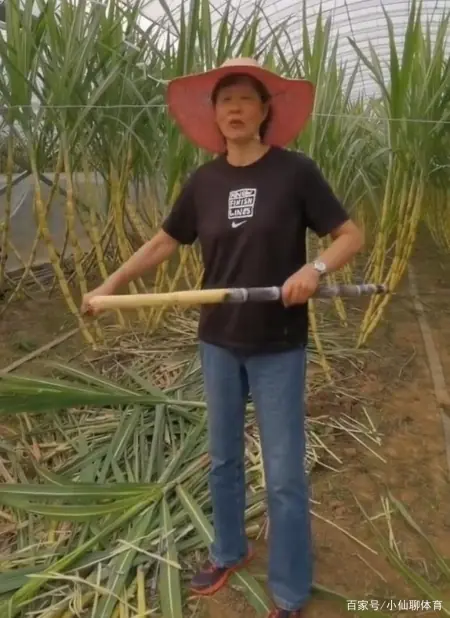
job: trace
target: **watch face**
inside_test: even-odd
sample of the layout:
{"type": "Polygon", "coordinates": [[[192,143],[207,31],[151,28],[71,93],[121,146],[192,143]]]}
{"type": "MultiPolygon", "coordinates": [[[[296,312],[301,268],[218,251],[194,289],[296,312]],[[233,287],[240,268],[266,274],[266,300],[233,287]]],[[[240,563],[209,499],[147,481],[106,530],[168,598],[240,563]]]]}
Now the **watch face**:
{"type": "Polygon", "coordinates": [[[326,272],[326,266],[323,262],[317,261],[315,262],[314,263],[314,267],[318,272],[322,273],[326,272]]]}

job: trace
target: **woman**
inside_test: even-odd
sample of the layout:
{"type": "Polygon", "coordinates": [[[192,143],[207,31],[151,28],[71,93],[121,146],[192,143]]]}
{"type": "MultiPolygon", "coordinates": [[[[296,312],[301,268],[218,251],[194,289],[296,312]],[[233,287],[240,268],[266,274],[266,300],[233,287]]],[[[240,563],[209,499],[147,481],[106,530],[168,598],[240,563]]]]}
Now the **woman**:
{"type": "Polygon", "coordinates": [[[209,450],[211,461],[210,481],[215,537],[209,559],[192,579],[192,590],[198,594],[212,594],[224,585],[230,574],[247,563],[250,554],[245,533],[244,414],[249,392],[254,402],[260,431],[267,487],[270,524],[269,582],[276,607],[270,614],[271,618],[298,618],[310,595],[312,582],[312,558],[307,481],[304,468],[304,399],[307,332],[307,301],[315,291],[322,276],[345,265],[362,247],[362,234],[352,222],[313,161],[304,155],[282,148],[297,136],[309,117],[313,103],[313,85],[303,80],[286,80],[260,67],[254,60],[243,58],[226,62],[222,67],[202,74],[178,78],[168,85],[168,109],[190,141],[218,156],[195,171],[185,185],[159,232],[96,290],[84,297],[82,311],[91,312],[90,299],[95,295],[110,294],[168,258],[181,245],[199,240],[204,264],[203,288],[282,286],[282,303],[204,306],[201,310],[199,328],[200,350],[208,411],[209,450]],[[334,242],[314,262],[306,263],[305,233],[308,227],[321,237],[330,234],[334,242]]]}

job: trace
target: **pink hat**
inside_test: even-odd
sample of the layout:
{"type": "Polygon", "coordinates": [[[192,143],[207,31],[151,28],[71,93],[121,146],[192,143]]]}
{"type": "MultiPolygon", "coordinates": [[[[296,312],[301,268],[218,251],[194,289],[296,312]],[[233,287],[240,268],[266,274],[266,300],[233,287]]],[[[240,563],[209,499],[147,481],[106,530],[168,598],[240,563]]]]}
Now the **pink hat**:
{"type": "Polygon", "coordinates": [[[222,153],[226,150],[224,140],[216,124],[211,96],[218,81],[227,76],[234,74],[246,74],[257,79],[264,85],[271,97],[270,103],[272,114],[270,125],[264,139],[264,143],[282,147],[290,143],[301,131],[310,117],[313,108],[315,89],[311,82],[304,80],[296,80],[284,78],[260,66],[253,58],[239,58],[226,61],[221,67],[202,73],[178,77],[171,81],[168,86],[167,99],[169,111],[185,135],[196,145],[213,153],[222,153]]]}

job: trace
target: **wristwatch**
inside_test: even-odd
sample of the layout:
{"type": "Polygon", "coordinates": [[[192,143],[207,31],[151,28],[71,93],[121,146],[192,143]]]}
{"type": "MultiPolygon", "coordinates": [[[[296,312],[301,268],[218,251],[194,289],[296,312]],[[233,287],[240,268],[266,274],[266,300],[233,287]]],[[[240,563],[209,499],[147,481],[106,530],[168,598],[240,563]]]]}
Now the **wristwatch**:
{"type": "Polygon", "coordinates": [[[321,277],[325,275],[327,272],[327,267],[325,263],[319,260],[314,260],[312,263],[313,268],[318,272],[321,277]]]}

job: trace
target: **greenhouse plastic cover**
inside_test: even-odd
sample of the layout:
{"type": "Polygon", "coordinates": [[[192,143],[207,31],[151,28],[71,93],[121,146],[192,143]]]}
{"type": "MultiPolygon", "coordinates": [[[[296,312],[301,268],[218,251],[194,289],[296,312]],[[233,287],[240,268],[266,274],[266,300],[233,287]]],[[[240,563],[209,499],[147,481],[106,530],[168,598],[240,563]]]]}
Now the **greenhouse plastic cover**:
{"type": "MultiPolygon", "coordinates": [[[[365,54],[369,51],[369,41],[379,53],[389,54],[388,31],[384,10],[389,15],[396,33],[398,44],[401,44],[412,2],[407,0],[336,0],[306,0],[307,12],[307,22],[313,31],[318,14],[321,9],[324,19],[331,18],[332,22],[331,37],[339,35],[339,59],[347,63],[350,71],[356,64],[356,55],[347,39],[352,38],[365,54]]],[[[288,33],[290,38],[300,36],[303,17],[303,0],[260,0],[256,2],[249,0],[236,0],[233,5],[243,19],[254,11],[256,6],[261,7],[265,18],[270,25],[265,26],[267,30],[289,19],[288,33]]],[[[444,12],[450,9],[450,0],[422,0],[422,15],[424,19],[430,19],[437,22],[444,12]]],[[[366,69],[362,67],[353,87],[369,97],[374,92],[375,86],[366,69]]],[[[148,22],[161,19],[165,12],[157,0],[152,0],[143,5],[142,12],[148,22]]],[[[222,20],[224,2],[220,0],[210,0],[212,21],[217,23],[222,20]]],[[[165,0],[175,16],[179,10],[180,4],[178,0],[165,0]]],[[[260,27],[264,30],[264,24],[260,27]]]]}

